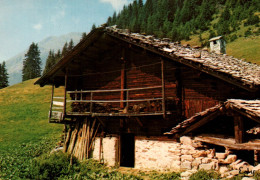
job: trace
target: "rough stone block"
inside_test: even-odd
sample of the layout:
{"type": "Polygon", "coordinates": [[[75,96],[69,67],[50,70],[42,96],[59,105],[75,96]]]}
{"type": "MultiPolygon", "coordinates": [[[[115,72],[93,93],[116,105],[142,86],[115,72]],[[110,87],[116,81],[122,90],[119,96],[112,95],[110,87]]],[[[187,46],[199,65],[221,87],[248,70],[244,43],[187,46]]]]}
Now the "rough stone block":
{"type": "Polygon", "coordinates": [[[185,145],[192,145],[192,139],[190,137],[186,136],[182,136],[181,138],[180,136],[180,142],[185,145]]]}
{"type": "Polygon", "coordinates": [[[207,164],[211,162],[213,160],[210,158],[203,158],[202,161],[203,164],[207,164]]]}
{"type": "Polygon", "coordinates": [[[219,169],[219,173],[221,174],[225,174],[224,173],[229,171],[229,169],[225,166],[221,166],[219,169]]]}
{"type": "Polygon", "coordinates": [[[260,164],[256,165],[258,166],[253,167],[253,169],[251,170],[255,171],[259,171],[260,169],[260,164]]]}
{"type": "Polygon", "coordinates": [[[239,170],[231,170],[229,173],[229,174],[234,176],[239,174],[239,170]]]}
{"type": "Polygon", "coordinates": [[[191,162],[187,161],[183,162],[181,162],[181,170],[191,170],[192,168],[191,162]]]}
{"type": "Polygon", "coordinates": [[[237,160],[237,156],[235,155],[228,155],[224,162],[227,164],[230,164],[236,161],[237,160]]]}
{"type": "Polygon", "coordinates": [[[225,153],[215,153],[216,158],[219,159],[225,159],[227,156],[227,154],[225,153]]]}
{"type": "Polygon", "coordinates": [[[207,157],[207,152],[205,151],[197,151],[197,153],[192,155],[194,158],[201,157],[207,157]]]}
{"type": "Polygon", "coordinates": [[[199,169],[210,170],[215,169],[215,163],[213,162],[206,164],[201,164],[199,167],[199,169]]]}
{"type": "Polygon", "coordinates": [[[194,158],[190,155],[183,155],[182,154],[181,159],[182,162],[187,161],[191,162],[193,159],[194,158]]]}
{"type": "Polygon", "coordinates": [[[200,164],[201,164],[201,158],[197,158],[193,160],[192,164],[192,168],[197,169],[198,169],[200,164]]]}

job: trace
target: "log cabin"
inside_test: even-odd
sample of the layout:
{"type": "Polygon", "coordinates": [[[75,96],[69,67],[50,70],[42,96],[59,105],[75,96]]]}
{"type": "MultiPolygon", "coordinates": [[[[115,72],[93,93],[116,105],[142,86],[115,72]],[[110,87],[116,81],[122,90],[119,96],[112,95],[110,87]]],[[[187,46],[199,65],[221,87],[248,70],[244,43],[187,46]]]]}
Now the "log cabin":
{"type": "Polygon", "coordinates": [[[187,45],[183,46],[177,42],[171,42],[168,38],[158,39],[153,36],[136,33],[132,33],[128,30],[124,30],[113,27],[100,27],[92,31],[55,65],[35,83],[41,86],[52,85],[52,95],[49,116],[49,123],[60,123],[64,124],[66,135],[64,142],[64,151],[70,153],[80,159],[93,158],[112,166],[121,166],[152,169],[189,169],[193,167],[191,162],[182,159],[182,150],[187,150],[185,144],[179,143],[172,128],[187,119],[191,118],[197,113],[203,112],[213,107],[218,107],[229,99],[241,99],[254,100],[259,98],[260,86],[260,69],[258,65],[246,62],[227,55],[211,53],[207,51],[193,48],[187,45]],[[64,86],[64,96],[60,97],[55,97],[55,88],[64,86]]]}

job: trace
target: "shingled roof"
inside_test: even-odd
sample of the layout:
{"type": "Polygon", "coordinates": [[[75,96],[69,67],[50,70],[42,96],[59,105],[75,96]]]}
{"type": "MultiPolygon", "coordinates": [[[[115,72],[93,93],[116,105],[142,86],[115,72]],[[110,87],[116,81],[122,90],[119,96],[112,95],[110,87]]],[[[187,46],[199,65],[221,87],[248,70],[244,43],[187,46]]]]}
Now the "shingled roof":
{"type": "MultiPolygon", "coordinates": [[[[72,50],[71,54],[69,54],[62,59],[46,74],[45,74],[35,83],[37,84],[46,85],[46,78],[48,78],[55,74],[56,71],[65,66],[68,62],[72,60],[74,55],[80,54],[80,50],[86,45],[91,46],[91,42],[92,42],[99,38],[103,35],[107,35],[145,49],[154,53],[159,54],[167,58],[188,66],[199,70],[228,82],[236,85],[250,91],[254,91],[259,90],[260,84],[260,66],[255,64],[249,63],[231,56],[215,54],[210,52],[197,49],[187,46],[186,47],[176,42],[172,42],[167,38],[160,39],[155,37],[151,35],[145,35],[137,33],[132,33],[127,30],[119,29],[115,26],[110,27],[101,27],[96,29],[88,34],[87,38],[82,41],[72,50]]],[[[108,40],[105,37],[104,40],[108,40]]]]}
{"type": "Polygon", "coordinates": [[[245,116],[259,123],[260,123],[260,100],[246,100],[234,99],[230,99],[225,102],[226,103],[220,104],[219,104],[211,108],[209,108],[201,112],[196,114],[188,119],[178,124],[177,126],[173,127],[171,131],[165,133],[166,135],[179,134],[183,134],[186,130],[188,128],[195,124],[200,122],[204,119],[214,114],[216,115],[217,114],[222,115],[220,114],[225,114],[226,110],[232,110],[245,116]]]}

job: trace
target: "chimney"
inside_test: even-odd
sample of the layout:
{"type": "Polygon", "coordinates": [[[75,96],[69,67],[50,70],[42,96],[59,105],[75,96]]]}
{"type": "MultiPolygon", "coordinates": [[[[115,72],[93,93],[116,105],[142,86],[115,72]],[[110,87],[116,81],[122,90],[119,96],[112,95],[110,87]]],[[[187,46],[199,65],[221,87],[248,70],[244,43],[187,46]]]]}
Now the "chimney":
{"type": "Polygon", "coordinates": [[[212,38],[209,40],[210,44],[210,52],[213,52],[219,54],[226,54],[226,43],[222,36],[219,36],[212,38]]]}

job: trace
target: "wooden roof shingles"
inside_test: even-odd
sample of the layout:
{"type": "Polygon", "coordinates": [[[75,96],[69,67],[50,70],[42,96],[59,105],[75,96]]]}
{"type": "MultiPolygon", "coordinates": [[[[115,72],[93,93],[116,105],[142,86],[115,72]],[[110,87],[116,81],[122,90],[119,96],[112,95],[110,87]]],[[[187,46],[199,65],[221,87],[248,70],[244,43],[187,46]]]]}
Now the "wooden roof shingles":
{"type": "Polygon", "coordinates": [[[248,100],[234,99],[230,99],[225,102],[226,103],[220,104],[219,104],[211,108],[209,108],[199,113],[198,113],[186,120],[173,127],[171,131],[163,134],[168,135],[179,133],[183,133],[185,132],[187,128],[189,128],[193,125],[202,121],[206,118],[214,113],[219,112],[220,114],[224,114],[226,109],[227,110],[233,110],[252,119],[259,123],[260,123],[260,100],[248,100]]]}
{"type": "Polygon", "coordinates": [[[153,36],[149,35],[144,35],[137,33],[131,33],[127,30],[118,29],[114,26],[110,27],[106,27],[106,32],[109,33],[115,37],[118,37],[122,39],[153,51],[154,50],[168,56],[170,59],[171,57],[175,60],[179,59],[179,62],[183,64],[189,65],[204,71],[204,72],[212,74],[212,73],[216,76],[222,76],[225,80],[230,79],[237,81],[243,86],[247,86],[251,88],[258,86],[260,86],[260,66],[255,64],[250,63],[230,56],[217,54],[190,47],[186,47],[179,44],[180,43],[172,42],[168,38],[158,39],[153,36]]]}
{"type": "Polygon", "coordinates": [[[87,46],[91,46],[92,42],[99,38],[100,36],[104,35],[108,35],[126,42],[140,47],[163,56],[169,59],[176,61],[180,63],[199,70],[212,75],[228,82],[236,85],[249,91],[256,91],[260,89],[260,66],[255,64],[249,63],[242,60],[237,59],[231,56],[224,55],[220,55],[197,49],[186,46],[183,46],[176,42],[172,42],[167,38],[158,39],[151,35],[145,35],[137,33],[132,33],[125,29],[125,30],[116,28],[116,26],[112,26],[110,27],[101,27],[94,30],[87,35],[87,38],[82,41],[69,53],[63,58],[47,73],[42,76],[36,83],[42,86],[46,85],[51,83],[49,79],[58,71],[66,65],[73,58],[83,50],[87,46]]]}

